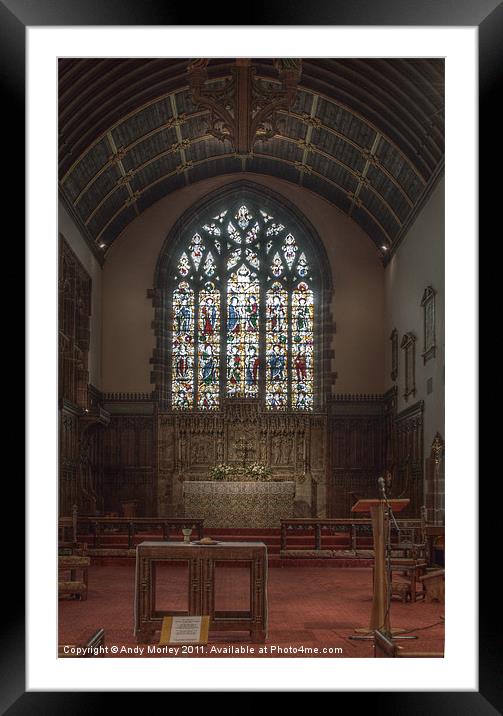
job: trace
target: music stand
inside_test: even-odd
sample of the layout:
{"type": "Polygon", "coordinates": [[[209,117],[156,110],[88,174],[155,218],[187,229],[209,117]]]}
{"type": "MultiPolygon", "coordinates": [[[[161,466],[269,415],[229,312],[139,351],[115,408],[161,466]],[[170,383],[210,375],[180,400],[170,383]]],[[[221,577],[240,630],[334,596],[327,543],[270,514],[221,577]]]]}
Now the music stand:
{"type": "Polygon", "coordinates": [[[364,499],[359,501],[352,507],[351,512],[362,513],[371,513],[374,547],[374,569],[373,602],[369,628],[358,628],[354,631],[360,634],[372,634],[379,629],[390,634],[406,631],[402,629],[392,631],[390,627],[389,604],[390,588],[388,571],[386,567],[386,545],[388,530],[389,516],[388,507],[394,512],[399,512],[409,505],[410,499],[364,499]]]}

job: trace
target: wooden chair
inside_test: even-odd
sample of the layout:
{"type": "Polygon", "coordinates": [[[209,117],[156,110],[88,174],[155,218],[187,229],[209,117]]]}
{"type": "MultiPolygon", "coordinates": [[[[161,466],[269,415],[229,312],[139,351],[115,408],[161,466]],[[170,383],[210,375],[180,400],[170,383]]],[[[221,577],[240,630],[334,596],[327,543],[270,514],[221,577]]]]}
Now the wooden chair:
{"type": "Polygon", "coordinates": [[[105,632],[103,628],[99,628],[84,644],[78,645],[58,645],[58,658],[83,658],[104,657],[104,650],[100,650],[99,647],[104,647],[105,643],[105,632]],[[95,652],[95,649],[99,649],[98,653],[95,652]]]}
{"type": "Polygon", "coordinates": [[[440,603],[444,603],[445,580],[445,570],[435,570],[424,575],[419,578],[423,586],[424,592],[424,602],[430,602],[437,601],[440,603]]]}
{"type": "Polygon", "coordinates": [[[64,517],[60,517],[58,523],[58,546],[61,548],[73,548],[77,543],[77,506],[73,505],[71,516],[64,517]]]}
{"type": "Polygon", "coordinates": [[[77,540],[77,526],[78,514],[77,507],[75,504],[72,509],[72,515],[69,517],[60,517],[58,523],[58,554],[61,556],[68,556],[73,555],[86,556],[87,550],[87,543],[79,543],[77,540]]]}
{"type": "Polygon", "coordinates": [[[90,558],[85,556],[68,555],[58,557],[59,576],[58,585],[58,596],[66,596],[75,597],[81,600],[87,600],[88,586],[88,569],[90,565],[90,558]],[[61,572],[71,572],[68,580],[61,579],[61,572]],[[81,572],[81,578],[77,579],[77,571],[81,572]]]}
{"type": "Polygon", "coordinates": [[[374,630],[374,656],[377,658],[443,658],[444,654],[443,652],[420,652],[404,651],[402,647],[397,645],[390,635],[383,631],[379,630],[374,630]]]}

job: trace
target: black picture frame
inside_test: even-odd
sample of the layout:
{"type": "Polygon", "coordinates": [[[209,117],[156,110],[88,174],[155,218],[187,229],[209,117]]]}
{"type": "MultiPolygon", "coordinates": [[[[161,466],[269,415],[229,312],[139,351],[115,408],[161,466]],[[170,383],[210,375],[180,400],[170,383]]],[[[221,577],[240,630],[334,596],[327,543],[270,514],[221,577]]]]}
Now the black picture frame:
{"type": "MultiPolygon", "coordinates": [[[[503,6],[499,0],[487,0],[475,3],[467,0],[442,0],[426,3],[415,0],[327,0],[314,6],[285,1],[258,3],[223,17],[230,22],[224,23],[211,4],[199,5],[197,11],[198,26],[223,25],[286,25],[476,26],[479,31],[479,136],[486,139],[488,152],[480,151],[480,176],[485,188],[480,193],[479,216],[491,215],[491,207],[499,205],[495,196],[499,183],[489,181],[493,147],[489,148],[490,138],[496,135],[496,122],[500,120],[496,110],[497,84],[502,72],[503,6]]],[[[195,6],[153,0],[147,1],[134,0],[0,0],[0,64],[3,88],[3,107],[9,109],[9,136],[4,145],[4,163],[10,170],[1,174],[5,183],[3,197],[9,197],[9,212],[15,211],[13,202],[18,201],[17,241],[22,250],[21,232],[24,209],[21,188],[24,184],[25,34],[27,26],[158,25],[192,25],[195,6]]],[[[25,621],[23,596],[24,570],[21,558],[24,550],[19,521],[15,541],[11,538],[4,552],[7,562],[4,567],[9,583],[8,595],[13,597],[3,620],[0,678],[0,712],[13,716],[21,714],[85,714],[98,712],[105,702],[115,711],[110,699],[91,693],[73,693],[25,692],[25,621]]],[[[497,635],[500,607],[498,590],[492,580],[494,573],[481,572],[480,592],[479,667],[479,692],[366,694],[366,707],[393,714],[493,714],[502,707],[501,672],[501,652],[497,635]]],[[[14,480],[8,470],[12,484],[9,488],[9,504],[21,506],[24,498],[24,482],[20,479],[14,480]]],[[[491,484],[481,485],[480,504],[489,499],[491,484]]],[[[488,546],[487,534],[481,533],[481,544],[488,546]]],[[[15,403],[24,404],[18,389],[15,403]]]]}

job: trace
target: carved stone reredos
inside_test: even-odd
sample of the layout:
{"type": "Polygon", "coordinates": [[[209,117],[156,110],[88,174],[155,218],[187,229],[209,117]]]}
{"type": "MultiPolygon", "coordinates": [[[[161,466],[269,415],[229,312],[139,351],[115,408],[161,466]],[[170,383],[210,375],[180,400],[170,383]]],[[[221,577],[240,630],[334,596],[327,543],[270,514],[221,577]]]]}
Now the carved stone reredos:
{"type": "Polygon", "coordinates": [[[223,409],[224,419],[226,423],[230,422],[249,423],[258,423],[261,418],[259,408],[259,401],[250,399],[242,400],[229,399],[224,402],[223,409]]]}

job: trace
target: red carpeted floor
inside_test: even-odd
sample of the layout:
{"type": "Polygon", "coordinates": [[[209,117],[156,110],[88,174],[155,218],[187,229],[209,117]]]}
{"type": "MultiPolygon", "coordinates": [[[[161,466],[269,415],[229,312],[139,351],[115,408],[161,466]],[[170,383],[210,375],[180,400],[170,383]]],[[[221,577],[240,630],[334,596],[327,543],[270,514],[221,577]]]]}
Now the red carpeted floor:
{"type": "MultiPolygon", "coordinates": [[[[291,657],[373,657],[372,641],[349,640],[355,628],[368,626],[372,601],[372,570],[368,568],[328,569],[317,567],[299,567],[294,569],[270,568],[268,580],[269,625],[266,654],[259,654],[259,645],[251,643],[247,634],[211,633],[204,655],[228,657],[230,652],[212,653],[211,644],[218,647],[247,645],[255,650],[241,656],[291,657]],[[318,648],[318,654],[304,653],[300,648],[318,648]],[[343,650],[341,654],[321,651],[335,647],[343,650]]],[[[59,601],[59,644],[82,644],[100,627],[105,628],[105,644],[111,647],[136,647],[136,640],[133,634],[134,563],[110,565],[92,565],[89,571],[88,601],[64,600],[59,601]]],[[[393,628],[402,628],[418,639],[401,641],[404,651],[429,652],[442,652],[444,641],[444,606],[437,603],[405,603],[392,599],[391,624],[393,628]]],[[[237,568],[221,569],[215,595],[217,609],[246,609],[249,584],[247,570],[237,568]]],[[[166,579],[158,577],[157,608],[186,609],[186,575],[182,569],[170,569],[166,579]]],[[[138,653],[119,653],[106,655],[139,657],[138,653]]],[[[160,654],[164,659],[170,655],[160,654]]]]}

